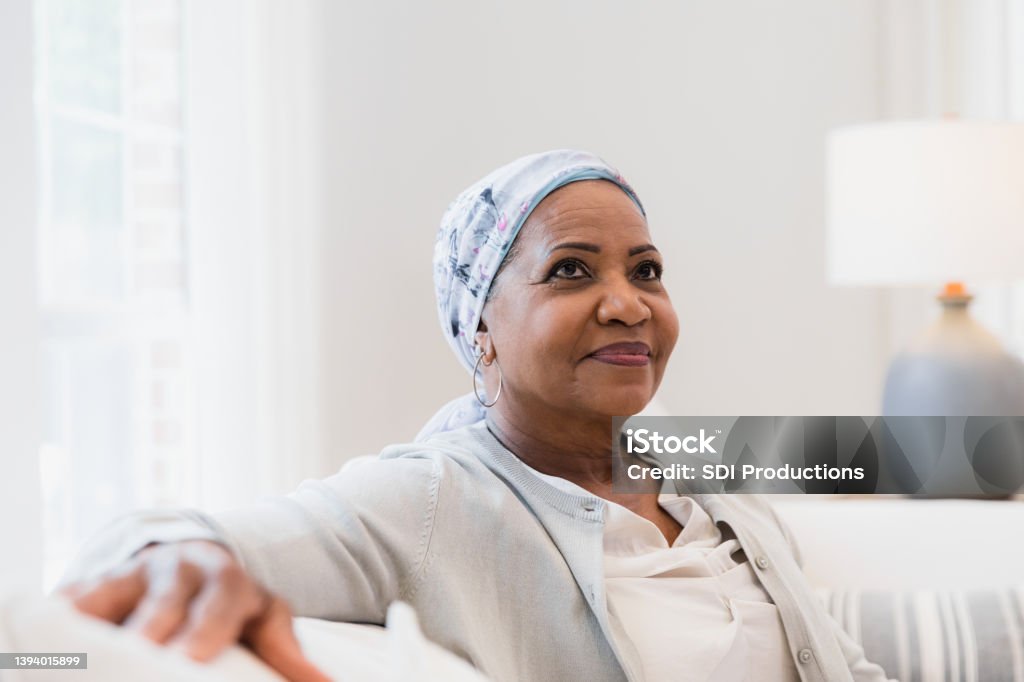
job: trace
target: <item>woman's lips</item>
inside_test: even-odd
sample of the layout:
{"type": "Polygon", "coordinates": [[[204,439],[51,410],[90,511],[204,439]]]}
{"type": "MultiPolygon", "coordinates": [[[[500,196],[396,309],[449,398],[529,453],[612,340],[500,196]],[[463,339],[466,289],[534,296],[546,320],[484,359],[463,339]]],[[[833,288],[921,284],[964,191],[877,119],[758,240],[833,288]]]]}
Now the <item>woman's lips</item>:
{"type": "Polygon", "coordinates": [[[648,365],[650,361],[650,348],[644,343],[617,343],[599,349],[587,357],[606,363],[615,365],[635,367],[648,365]]]}
{"type": "Polygon", "coordinates": [[[648,355],[630,354],[601,354],[599,355],[591,355],[590,358],[610,364],[635,367],[648,365],[650,360],[648,355]]]}

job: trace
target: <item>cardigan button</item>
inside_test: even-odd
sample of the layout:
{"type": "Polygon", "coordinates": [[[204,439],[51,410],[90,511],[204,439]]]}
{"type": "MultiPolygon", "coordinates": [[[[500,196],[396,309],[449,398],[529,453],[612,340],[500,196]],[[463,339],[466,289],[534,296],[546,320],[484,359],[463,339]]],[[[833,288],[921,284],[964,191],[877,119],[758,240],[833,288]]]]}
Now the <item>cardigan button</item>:
{"type": "Polygon", "coordinates": [[[593,502],[587,502],[583,504],[583,509],[588,512],[592,512],[596,510],[596,506],[593,502]]]}
{"type": "Polygon", "coordinates": [[[814,657],[812,652],[810,648],[805,648],[800,650],[798,654],[798,658],[801,663],[808,663],[814,657]]]}
{"type": "Polygon", "coordinates": [[[755,560],[756,566],[761,569],[766,569],[768,565],[768,559],[763,556],[758,556],[755,560]]]}

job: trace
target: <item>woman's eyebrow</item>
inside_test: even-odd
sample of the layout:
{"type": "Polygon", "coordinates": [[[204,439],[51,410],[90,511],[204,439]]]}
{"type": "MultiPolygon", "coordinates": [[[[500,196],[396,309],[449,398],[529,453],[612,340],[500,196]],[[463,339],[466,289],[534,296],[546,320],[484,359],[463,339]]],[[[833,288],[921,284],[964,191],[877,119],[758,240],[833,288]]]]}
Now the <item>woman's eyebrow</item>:
{"type": "MultiPolygon", "coordinates": [[[[573,249],[582,250],[594,253],[600,253],[601,249],[599,245],[583,242],[566,242],[555,246],[548,252],[551,253],[560,249],[573,249]]],[[[628,255],[632,256],[649,251],[653,251],[658,252],[658,250],[653,244],[643,244],[645,245],[636,246],[629,249],[628,255]]]]}
{"type": "Polygon", "coordinates": [[[653,251],[659,253],[658,249],[652,244],[648,243],[640,246],[633,247],[629,250],[628,255],[632,256],[649,251],[653,251]]]}
{"type": "Polygon", "coordinates": [[[580,242],[567,242],[554,246],[548,253],[552,253],[557,250],[562,249],[574,249],[587,251],[595,253],[600,253],[601,249],[598,245],[590,243],[580,242]]]}

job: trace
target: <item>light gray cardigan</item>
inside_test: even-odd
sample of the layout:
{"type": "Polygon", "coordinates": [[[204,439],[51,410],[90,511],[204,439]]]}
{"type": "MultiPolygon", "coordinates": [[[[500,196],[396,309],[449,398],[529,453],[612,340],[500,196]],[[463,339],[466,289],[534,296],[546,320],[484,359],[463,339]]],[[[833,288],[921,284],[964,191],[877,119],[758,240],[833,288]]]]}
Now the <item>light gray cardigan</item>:
{"type": "MultiPolygon", "coordinates": [[[[234,552],[253,576],[288,601],[297,615],[342,621],[383,623],[388,604],[397,599],[414,605],[426,636],[460,655],[497,681],[547,680],[642,681],[642,666],[634,646],[620,647],[615,643],[628,642],[617,619],[606,609],[603,570],[603,499],[560,491],[533,474],[479,422],[423,443],[389,446],[375,459],[357,462],[323,481],[306,481],[292,495],[214,516],[192,511],[156,511],[133,514],[108,527],[89,542],[62,582],[92,575],[122,561],[149,542],[201,538],[218,540],[234,552]]],[[[772,509],[756,495],[693,495],[716,522],[725,522],[732,529],[778,609],[801,680],[877,682],[886,679],[881,668],[865,660],[861,649],[825,611],[801,572],[796,551],[772,509]]]]}

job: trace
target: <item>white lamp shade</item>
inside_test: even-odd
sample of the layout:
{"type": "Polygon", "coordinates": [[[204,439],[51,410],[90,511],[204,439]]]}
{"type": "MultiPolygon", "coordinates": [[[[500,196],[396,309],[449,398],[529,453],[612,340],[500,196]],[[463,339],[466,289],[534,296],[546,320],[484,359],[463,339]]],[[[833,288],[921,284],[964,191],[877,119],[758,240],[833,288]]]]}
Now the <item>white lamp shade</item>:
{"type": "Polygon", "coordinates": [[[949,281],[995,282],[1024,278],[1024,124],[968,122],[955,120],[861,125],[832,132],[827,142],[827,272],[830,283],[841,285],[931,285],[949,281]]]}

